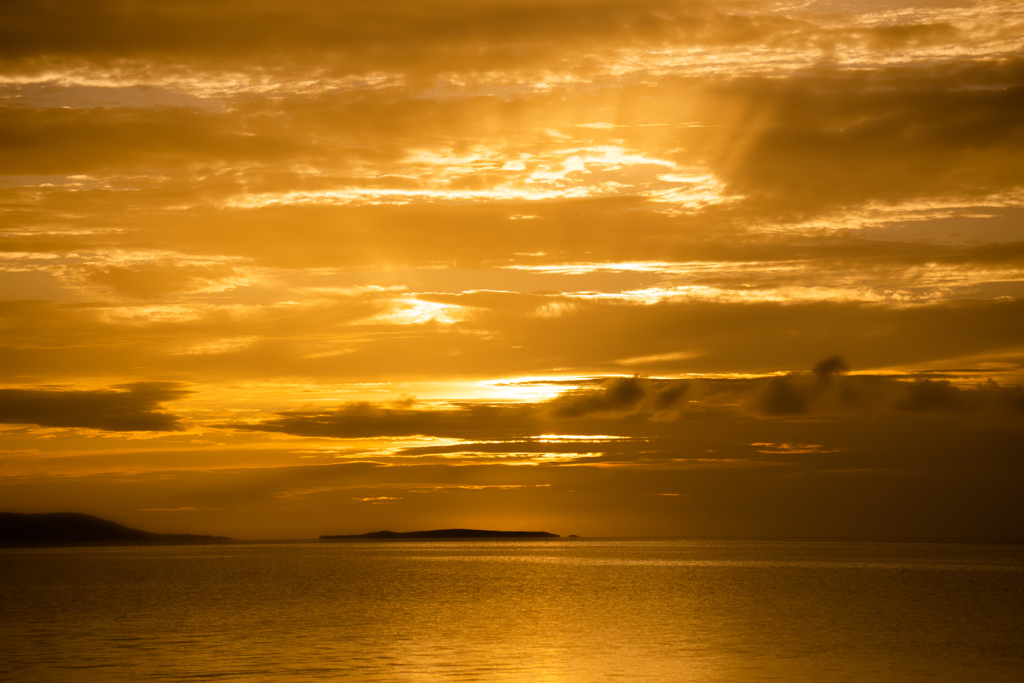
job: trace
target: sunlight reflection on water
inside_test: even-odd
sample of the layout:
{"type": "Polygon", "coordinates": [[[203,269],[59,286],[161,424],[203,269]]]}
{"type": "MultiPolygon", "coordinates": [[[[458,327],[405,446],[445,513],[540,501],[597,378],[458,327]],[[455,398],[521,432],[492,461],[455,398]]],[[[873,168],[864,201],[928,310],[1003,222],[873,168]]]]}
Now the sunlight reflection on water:
{"type": "Polygon", "coordinates": [[[1016,681],[1024,667],[1024,547],[1011,545],[908,543],[571,539],[535,541],[435,541],[249,544],[214,546],[0,550],[0,631],[6,651],[0,661],[0,679],[14,681],[206,680],[509,681],[677,680],[682,681],[965,681],[1016,681]]]}

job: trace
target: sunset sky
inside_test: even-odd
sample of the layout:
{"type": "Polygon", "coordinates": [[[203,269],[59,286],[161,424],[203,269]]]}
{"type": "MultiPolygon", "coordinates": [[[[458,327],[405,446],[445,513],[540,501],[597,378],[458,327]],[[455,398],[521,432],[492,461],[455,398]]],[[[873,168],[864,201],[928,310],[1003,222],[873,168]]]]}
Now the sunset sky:
{"type": "Polygon", "coordinates": [[[0,509],[15,512],[81,511],[152,531],[272,538],[455,527],[543,530],[566,535],[1024,537],[1024,1],[699,2],[687,0],[91,0],[87,2],[4,0],[0,17],[0,509]]]}

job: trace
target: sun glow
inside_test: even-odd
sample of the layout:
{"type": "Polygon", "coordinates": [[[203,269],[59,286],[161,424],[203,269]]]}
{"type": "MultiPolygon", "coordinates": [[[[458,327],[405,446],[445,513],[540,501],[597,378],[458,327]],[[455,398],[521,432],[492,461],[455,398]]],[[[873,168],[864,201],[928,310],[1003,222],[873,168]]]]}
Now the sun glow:
{"type": "Polygon", "coordinates": [[[491,400],[515,402],[539,402],[549,400],[559,395],[575,382],[584,381],[589,378],[565,376],[533,376],[491,380],[477,382],[476,386],[482,390],[480,396],[491,400]]]}

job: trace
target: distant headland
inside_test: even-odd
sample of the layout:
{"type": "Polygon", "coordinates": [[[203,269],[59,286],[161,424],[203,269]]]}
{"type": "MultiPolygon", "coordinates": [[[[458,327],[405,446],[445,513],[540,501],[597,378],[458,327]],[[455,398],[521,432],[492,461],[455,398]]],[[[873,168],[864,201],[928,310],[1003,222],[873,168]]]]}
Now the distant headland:
{"type": "Polygon", "coordinates": [[[139,544],[201,544],[229,542],[235,540],[225,537],[188,534],[159,534],[126,527],[111,521],[80,513],[52,513],[30,514],[0,512],[0,546],[139,544]]]}
{"type": "Polygon", "coordinates": [[[540,531],[503,531],[464,529],[445,529],[439,530],[405,532],[379,531],[356,535],[327,535],[319,536],[320,540],[345,540],[432,539],[465,539],[488,538],[561,538],[558,534],[540,531]]]}

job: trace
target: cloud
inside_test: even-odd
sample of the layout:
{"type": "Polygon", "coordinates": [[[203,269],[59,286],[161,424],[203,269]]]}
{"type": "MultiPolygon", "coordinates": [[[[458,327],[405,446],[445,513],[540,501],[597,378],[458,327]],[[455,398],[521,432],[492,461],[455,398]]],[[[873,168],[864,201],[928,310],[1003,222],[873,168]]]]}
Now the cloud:
{"type": "Polygon", "coordinates": [[[1012,162],[1024,152],[1024,123],[1011,113],[1024,106],[1024,83],[1019,64],[1004,63],[996,67],[1007,81],[1000,87],[970,87],[971,80],[955,72],[912,70],[883,90],[852,75],[836,74],[822,78],[793,79],[777,84],[754,81],[735,87],[734,94],[760,117],[751,130],[732,130],[734,136],[744,135],[748,145],[741,149],[725,147],[713,166],[731,192],[744,196],[751,202],[794,214],[814,214],[830,207],[853,206],[872,201],[891,203],[922,197],[983,197],[1021,187],[1022,179],[1012,162]]]}
{"type": "Polygon", "coordinates": [[[925,379],[916,382],[907,389],[907,398],[898,404],[901,409],[916,412],[959,412],[966,409],[965,392],[954,386],[947,380],[929,380],[925,379]]]}
{"type": "Polygon", "coordinates": [[[369,438],[385,436],[422,436],[466,438],[511,437],[533,434],[533,406],[508,406],[497,404],[469,404],[440,409],[422,408],[399,408],[365,402],[356,402],[343,405],[333,411],[290,411],[278,413],[275,418],[251,424],[229,424],[224,426],[247,431],[269,431],[305,436],[340,438],[369,438]]]}
{"type": "Polygon", "coordinates": [[[1015,50],[1020,19],[1011,4],[979,3],[972,7],[914,8],[894,12],[881,7],[858,7],[856,11],[816,10],[812,4],[796,8],[789,2],[708,2],[704,0],[490,0],[447,0],[432,2],[428,12],[414,0],[401,0],[375,5],[317,0],[294,4],[270,0],[211,4],[192,0],[178,0],[140,8],[129,3],[105,0],[68,8],[30,0],[12,0],[3,4],[0,16],[0,58],[8,70],[40,76],[63,70],[90,83],[98,70],[113,81],[173,81],[180,86],[200,88],[221,74],[221,90],[232,93],[332,86],[331,79],[362,79],[354,87],[371,88],[383,75],[396,74],[434,86],[439,78],[478,74],[507,76],[529,70],[543,71],[542,86],[555,74],[592,78],[596,75],[740,74],[815,68],[823,63],[860,70],[896,61],[940,61],[962,56],[967,60],[1015,50]]]}
{"type": "Polygon", "coordinates": [[[812,369],[812,373],[817,376],[819,384],[823,386],[828,386],[831,382],[833,377],[848,372],[849,368],[845,360],[838,356],[831,356],[817,363],[812,369]]]}
{"type": "Polygon", "coordinates": [[[839,374],[841,359],[832,356],[817,364],[814,371],[771,377],[679,381],[636,377],[611,377],[595,385],[586,382],[549,400],[531,403],[474,403],[403,406],[362,402],[344,404],[333,410],[303,410],[280,412],[275,417],[247,423],[227,423],[219,426],[237,430],[275,432],[318,438],[434,437],[461,439],[467,443],[405,448],[402,454],[418,457],[448,454],[511,454],[529,458],[538,453],[576,453],[594,457],[608,452],[634,452],[638,444],[615,441],[619,437],[658,438],[678,436],[693,428],[694,421],[726,424],[751,417],[770,420],[813,417],[842,422],[874,415],[896,418],[913,414],[953,415],[995,424],[1014,423],[1024,412],[1024,386],[1001,386],[992,382],[959,387],[944,379],[839,374]],[[829,382],[822,382],[822,368],[830,369],[829,382]],[[561,438],[560,434],[585,435],[578,440],[561,438]],[[613,435],[610,444],[599,443],[604,435],[613,435]]]}
{"type": "Polygon", "coordinates": [[[409,295],[386,291],[328,298],[304,297],[267,287],[265,291],[274,303],[219,305],[210,301],[131,305],[100,302],[62,305],[43,301],[0,302],[0,362],[6,381],[20,383],[56,381],[68,375],[106,377],[133,367],[159,369],[161,378],[187,377],[191,381],[312,377],[322,381],[368,382],[397,377],[426,380],[455,376],[485,379],[569,372],[573,374],[771,372],[808,367],[807,361],[838,349],[860,370],[934,362],[974,365],[1018,349],[1024,328],[1020,301],[967,301],[923,305],[839,303],[724,303],[713,301],[670,301],[651,304],[610,300],[581,300],[554,294],[490,293],[416,296],[420,299],[461,306],[460,320],[454,323],[369,321],[396,308],[395,300],[409,295]],[[619,366],[616,359],[660,355],[686,351],[676,360],[654,364],[619,366]],[[564,307],[556,317],[540,315],[536,312],[551,303],[564,307]]]}
{"type": "Polygon", "coordinates": [[[689,383],[682,381],[670,382],[658,388],[653,397],[653,403],[656,410],[666,410],[678,405],[687,394],[689,387],[689,383]]]}
{"type": "Polygon", "coordinates": [[[181,292],[200,291],[213,291],[230,289],[235,282],[244,279],[237,270],[229,266],[192,264],[158,263],[144,263],[131,266],[109,265],[89,265],[72,269],[72,273],[88,284],[108,288],[119,295],[139,299],[154,299],[181,292]]]}
{"type": "Polygon", "coordinates": [[[119,386],[116,390],[0,389],[0,422],[10,424],[32,424],[46,427],[98,429],[108,431],[177,431],[182,429],[179,417],[159,411],[162,403],[182,398],[191,392],[176,382],[138,382],[119,386]]]}
{"type": "Polygon", "coordinates": [[[962,387],[955,386],[948,380],[921,379],[903,386],[903,396],[895,405],[902,410],[921,413],[944,413],[948,414],[986,412],[997,412],[1012,416],[1024,414],[1024,387],[1001,387],[990,381],[976,386],[962,387]]]}
{"type": "Polygon", "coordinates": [[[607,379],[598,390],[589,389],[560,396],[553,408],[553,414],[560,418],[575,418],[597,413],[631,411],[646,395],[645,380],[638,377],[607,379]]]}
{"type": "Polygon", "coordinates": [[[565,392],[549,402],[546,408],[555,419],[576,419],[594,416],[612,418],[625,415],[648,414],[671,410],[678,407],[690,388],[690,383],[683,380],[669,381],[635,377],[616,377],[603,380],[598,386],[586,386],[565,392]]]}
{"type": "Polygon", "coordinates": [[[432,3],[428,13],[415,1],[401,0],[372,6],[316,0],[293,5],[267,1],[225,3],[214,6],[194,0],[179,0],[141,9],[115,0],[98,0],[85,6],[56,10],[45,3],[17,1],[5,3],[0,33],[0,56],[16,63],[77,58],[103,64],[145,60],[152,63],[272,66],[284,56],[300,64],[326,64],[338,73],[360,73],[395,69],[432,71],[502,69],[549,63],[568,48],[604,54],[615,48],[672,44],[720,45],[757,41],[774,28],[792,26],[795,22],[780,16],[758,16],[699,1],[642,0],[589,2],[566,0],[527,1],[502,0],[485,3],[457,0],[432,3]]]}
{"type": "Polygon", "coordinates": [[[128,169],[193,166],[198,163],[240,165],[245,163],[287,161],[308,152],[305,141],[294,137],[287,139],[271,128],[254,129],[251,122],[241,124],[235,117],[208,113],[190,108],[169,107],[150,109],[117,108],[77,109],[12,107],[0,105],[0,141],[6,152],[0,162],[0,175],[44,174],[79,174],[99,171],[122,172],[128,169]]]}
{"type": "Polygon", "coordinates": [[[812,368],[812,372],[824,381],[833,376],[842,373],[848,372],[849,368],[845,360],[838,356],[832,356],[819,362],[812,368]]]}
{"type": "Polygon", "coordinates": [[[757,389],[753,403],[760,414],[775,417],[810,415],[848,415],[854,413],[886,414],[911,413],[945,415],[970,415],[1001,421],[1018,419],[1024,410],[1024,387],[1018,385],[1002,386],[992,381],[955,386],[949,379],[905,378],[878,376],[841,376],[849,369],[841,358],[834,356],[819,362],[810,375],[794,374],[770,379],[757,389]]]}
{"type": "MultiPolygon", "coordinates": [[[[99,108],[87,111],[0,106],[0,137],[7,151],[0,164],[3,173],[93,174],[73,183],[11,188],[4,195],[18,209],[7,220],[51,234],[11,237],[8,241],[45,250],[73,249],[85,242],[134,246],[168,243],[173,250],[242,256],[278,268],[420,265],[442,262],[474,267],[512,261],[510,253],[544,253],[538,264],[579,261],[575,245],[585,241],[588,260],[643,259],[732,262],[819,259],[812,272],[766,268],[754,285],[806,284],[809,279],[861,279],[863,285],[884,290],[918,286],[942,264],[960,267],[957,279],[970,282],[981,264],[1021,266],[1020,244],[940,246],[806,235],[822,226],[855,230],[884,219],[895,220],[956,199],[946,213],[968,213],[972,204],[1019,204],[1020,177],[1013,162],[1020,154],[1021,130],[1013,116],[1023,81],[1020,64],[1009,60],[984,72],[917,67],[892,75],[884,89],[858,74],[823,71],[785,79],[752,78],[720,83],[670,77],[659,87],[617,82],[602,87],[561,85],[553,91],[452,98],[369,91],[245,99],[218,113],[181,108],[99,108]],[[672,162],[680,174],[713,178],[715,200],[697,209],[650,194],[685,185],[657,180],[664,167],[633,163],[589,168],[551,186],[527,181],[541,167],[558,167],[581,150],[613,149],[631,157],[672,162]],[[573,127],[592,107],[621,122],[612,132],[573,127]],[[575,192],[588,201],[522,201],[540,190],[575,192]],[[553,142],[537,132],[544,127],[573,131],[572,143],[553,142]],[[76,236],[53,234],[73,214],[76,236]],[[769,225],[799,234],[768,237],[760,229],[769,225]],[[510,230],[509,217],[518,214],[538,216],[510,230]],[[524,164],[523,172],[501,171],[510,160],[524,164]],[[680,127],[691,118],[705,122],[701,128],[680,127]],[[584,239],[577,233],[580,219],[590,226],[584,239]],[[105,230],[85,238],[83,227],[105,230]],[[469,182],[479,195],[461,194],[469,182]]],[[[725,269],[702,276],[701,283],[746,284],[745,273],[725,269]]]]}
{"type": "Polygon", "coordinates": [[[776,377],[768,381],[761,394],[758,407],[763,414],[775,416],[804,414],[807,410],[807,399],[801,391],[794,387],[790,380],[785,377],[776,377]]]}

